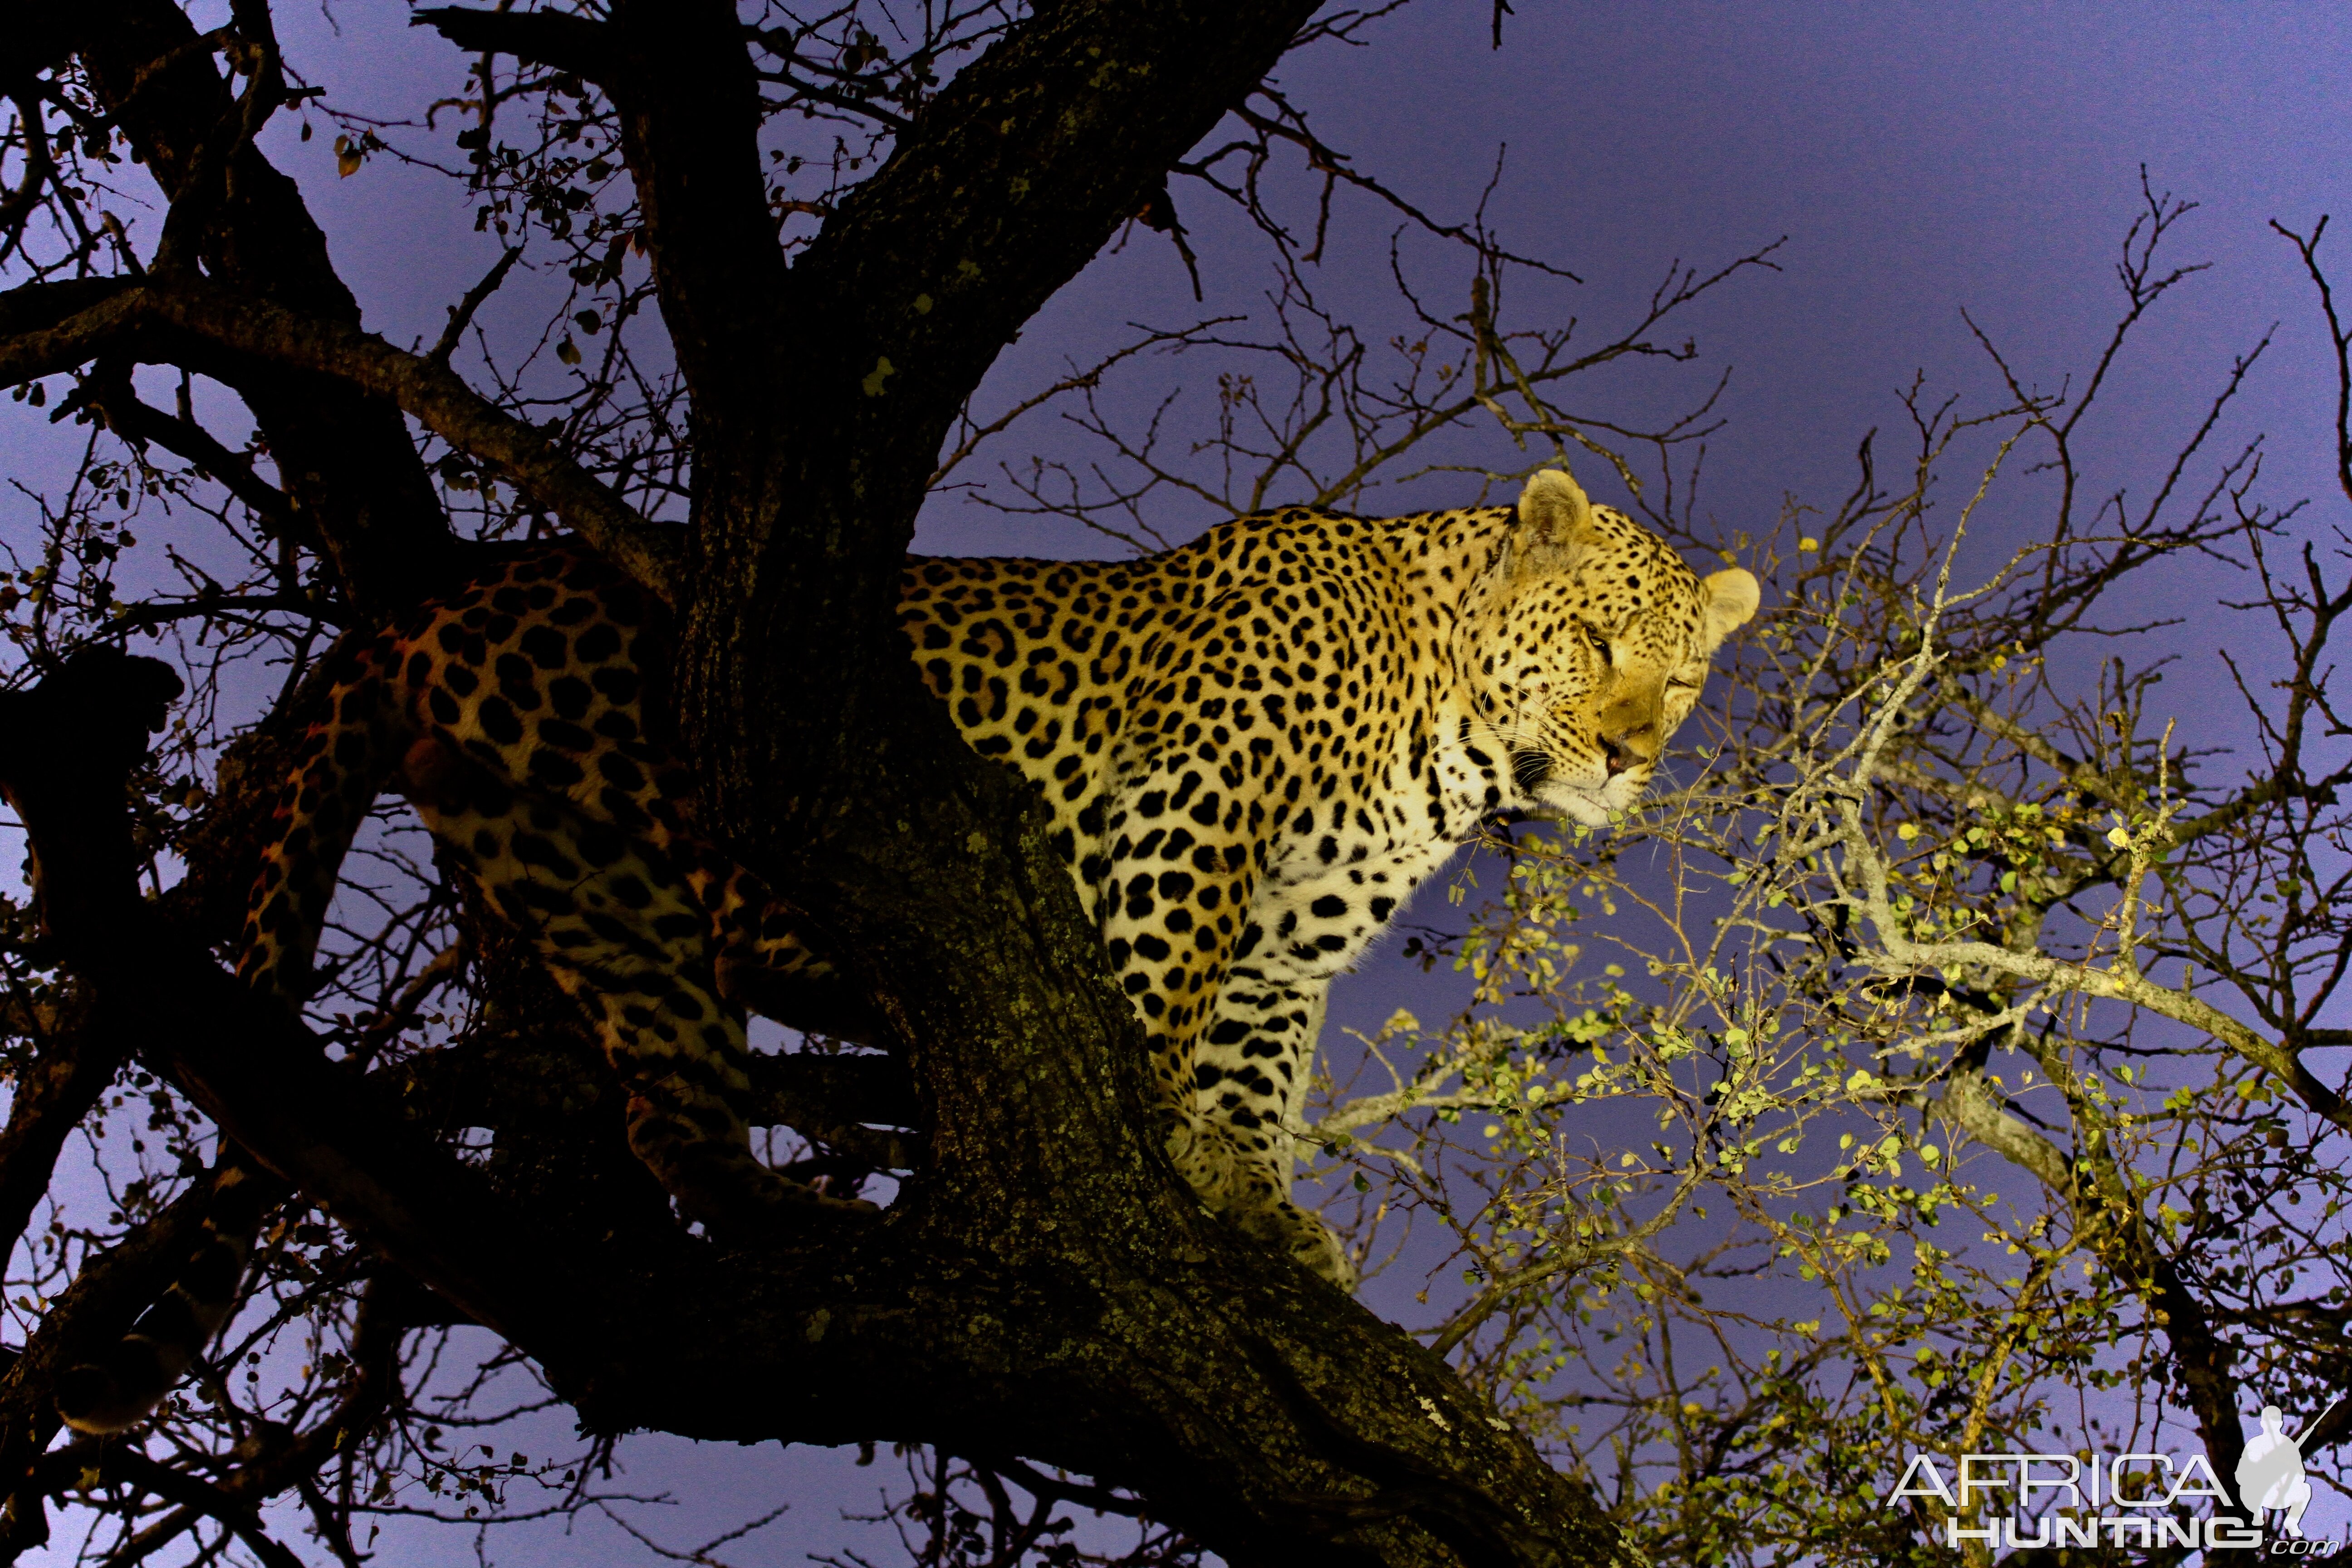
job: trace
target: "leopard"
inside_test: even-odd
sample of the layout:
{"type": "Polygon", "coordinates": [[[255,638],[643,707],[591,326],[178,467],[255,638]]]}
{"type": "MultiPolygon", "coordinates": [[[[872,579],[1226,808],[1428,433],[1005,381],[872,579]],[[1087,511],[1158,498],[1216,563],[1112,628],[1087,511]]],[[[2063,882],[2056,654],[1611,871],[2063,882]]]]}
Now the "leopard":
{"type": "MultiPolygon", "coordinates": [[[[1345,1290],[1355,1284],[1355,1259],[1291,1191],[1317,1044],[1331,986],[1483,824],[1525,813],[1603,828],[1637,806],[1726,638],[1759,610],[1758,581],[1736,565],[1698,576],[1664,540],[1588,495],[1562,466],[1528,475],[1516,502],[1376,519],[1295,506],[1233,519],[1163,553],[1112,561],[908,557],[898,619],[921,686],[975,752],[1018,771],[1050,813],[1049,837],[1142,1030],[1160,1143],[1204,1206],[1345,1290]]],[[[583,1006],[626,1089],[628,1145],[688,1217],[718,1231],[785,1211],[854,1204],[787,1179],[758,1160],[740,1108],[748,1093],[746,1016],[786,983],[822,983],[835,973],[752,872],[730,859],[699,820],[691,775],[656,716],[670,631],[659,603],[577,542],[527,549],[357,648],[287,777],[243,931],[240,975],[258,992],[299,1005],[345,851],[385,786],[404,792],[454,869],[531,940],[554,979],[583,1006]]],[[[222,1315],[238,1236],[223,1224],[206,1283],[164,1328],[125,1341],[112,1365],[84,1368],[69,1424],[92,1432],[124,1426],[165,1393],[222,1315]]]]}

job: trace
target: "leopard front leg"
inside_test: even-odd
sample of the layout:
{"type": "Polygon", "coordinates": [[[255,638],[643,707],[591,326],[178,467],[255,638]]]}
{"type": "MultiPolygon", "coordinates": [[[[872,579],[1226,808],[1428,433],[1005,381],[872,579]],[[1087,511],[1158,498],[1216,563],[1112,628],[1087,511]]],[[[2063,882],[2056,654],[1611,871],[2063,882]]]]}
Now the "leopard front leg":
{"type": "Polygon", "coordinates": [[[1325,837],[1300,834],[1259,885],[1208,1027],[1194,1053],[1199,1121],[1225,1133],[1239,1163],[1234,1213],[1244,1227],[1287,1246],[1299,1259],[1343,1286],[1353,1280],[1353,1265],[1322,1222],[1290,1201],[1296,1141],[1330,985],[1386,924],[1404,897],[1444,857],[1450,846],[1420,846],[1372,855],[1368,845],[1344,846],[1336,812],[1325,837]]]}
{"type": "Polygon", "coordinates": [[[1146,1030],[1160,1141],[1181,1173],[1212,1210],[1228,1208],[1238,1168],[1228,1141],[1209,1132],[1196,1114],[1192,1084],[1192,1046],[1213,1005],[1248,899],[1252,874],[1246,845],[1231,846],[1236,864],[1227,866],[1227,845],[1199,842],[1188,828],[1150,828],[1139,839],[1122,836],[1097,893],[1102,931],[1109,964],[1146,1030]]]}
{"type": "Polygon", "coordinates": [[[1331,974],[1312,973],[1279,952],[1268,958],[1254,951],[1231,963],[1212,1018],[1194,1048],[1195,1121],[1202,1137],[1225,1149],[1231,1173],[1223,1211],[1244,1230],[1280,1247],[1345,1290],[1355,1288],[1354,1262],[1320,1219],[1291,1201],[1297,1126],[1328,1000],[1331,974]]]}
{"type": "Polygon", "coordinates": [[[1252,1235],[1283,1248],[1344,1289],[1352,1288],[1354,1269],[1319,1221],[1288,1203],[1292,1141],[1284,1125],[1303,1091],[1303,1070],[1320,1024],[1328,983],[1299,984],[1235,961],[1248,951],[1251,905],[1258,879],[1246,811],[1188,791],[1180,781],[1168,796],[1147,789],[1112,823],[1110,850],[1090,879],[1109,963],[1148,1031],[1161,1136],[1171,1161],[1207,1206],[1252,1235]]]}

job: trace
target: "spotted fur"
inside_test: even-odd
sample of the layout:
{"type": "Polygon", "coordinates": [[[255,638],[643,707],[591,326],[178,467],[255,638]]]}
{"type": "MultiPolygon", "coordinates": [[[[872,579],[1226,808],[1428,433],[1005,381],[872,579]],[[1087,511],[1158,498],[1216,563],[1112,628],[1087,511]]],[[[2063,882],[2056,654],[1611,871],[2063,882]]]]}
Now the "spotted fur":
{"type": "MultiPolygon", "coordinates": [[[[924,681],[975,751],[1020,770],[1052,806],[1054,840],[1148,1034],[1168,1152],[1209,1206],[1344,1286],[1352,1264],[1318,1220],[1289,1201],[1295,1138],[1328,985],[1478,823],[1507,810],[1553,810],[1597,826],[1636,802],[1723,637],[1755,612],[1757,584],[1742,570],[1697,579],[1664,543],[1549,469],[1532,478],[1517,506],[1369,520],[1294,509],[1233,521],[1167,553],[1122,563],[910,558],[899,618],[924,681]]],[[[246,931],[245,977],[289,1000],[300,997],[341,858],[379,788],[396,776],[448,855],[538,949],[593,1020],[631,1094],[631,1145],[689,1214],[719,1224],[816,1197],[759,1163],[737,1107],[745,1089],[742,1008],[769,979],[825,973],[760,885],[698,836],[688,778],[654,729],[642,694],[658,678],[666,635],[655,605],[594,557],[562,544],[534,551],[388,632],[357,655],[289,784],[246,931]]]]}
{"type": "Polygon", "coordinates": [[[1697,579],[1665,544],[1613,510],[1592,507],[1565,472],[1534,476],[1517,506],[1369,520],[1294,510],[1221,524],[1190,545],[1140,561],[1097,563],[997,559],[909,562],[900,618],[928,683],[975,750],[1019,768],[1054,806],[1054,837],[1148,1032],[1173,1158],[1208,1204],[1339,1283],[1352,1269],[1320,1222],[1288,1201],[1295,1136],[1328,985],[1478,823],[1507,810],[1552,809],[1597,826],[1639,800],[1668,737],[1692,708],[1717,644],[1755,612],[1758,586],[1744,570],[1697,579]]]}

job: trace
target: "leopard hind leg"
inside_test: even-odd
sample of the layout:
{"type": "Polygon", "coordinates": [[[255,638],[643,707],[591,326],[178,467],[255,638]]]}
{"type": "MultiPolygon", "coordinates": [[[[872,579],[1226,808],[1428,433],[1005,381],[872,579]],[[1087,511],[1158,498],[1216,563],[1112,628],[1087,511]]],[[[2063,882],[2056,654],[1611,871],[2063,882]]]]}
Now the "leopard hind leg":
{"type": "Polygon", "coordinates": [[[717,921],[720,935],[716,974],[721,995],[730,1002],[802,1032],[870,1046],[885,1041],[887,1032],[870,1005],[845,978],[803,939],[798,913],[775,900],[757,876],[740,867],[727,867],[721,879],[717,921]]]}
{"type": "Polygon", "coordinates": [[[530,934],[554,977],[589,1013],[612,1064],[628,1089],[627,1135],[631,1148],[689,1217],[723,1229],[759,1227],[792,1209],[872,1209],[872,1205],[832,1199],[774,1173],[757,1158],[740,1109],[751,1090],[743,1013],[719,991],[716,962],[722,939],[705,899],[670,854],[583,813],[570,799],[539,793],[520,795],[479,768],[450,756],[433,768],[431,785],[414,795],[429,826],[501,914],[530,934]]]}

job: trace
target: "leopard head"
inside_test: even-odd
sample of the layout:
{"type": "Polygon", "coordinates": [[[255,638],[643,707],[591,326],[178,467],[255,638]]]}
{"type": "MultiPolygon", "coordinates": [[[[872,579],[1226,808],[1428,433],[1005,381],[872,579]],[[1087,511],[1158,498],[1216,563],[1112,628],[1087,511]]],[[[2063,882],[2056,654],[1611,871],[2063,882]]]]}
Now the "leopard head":
{"type": "Polygon", "coordinates": [[[1666,543],[1613,510],[1593,505],[1568,473],[1546,468],[1529,478],[1496,561],[1475,587],[1457,633],[1456,657],[1475,710],[1505,746],[1519,808],[1549,808],[1595,826],[1638,802],[1672,733],[1696,704],[1711,655],[1728,634],[1753,617],[1760,599],[1753,575],[1735,567],[1698,578],[1666,543]]]}

